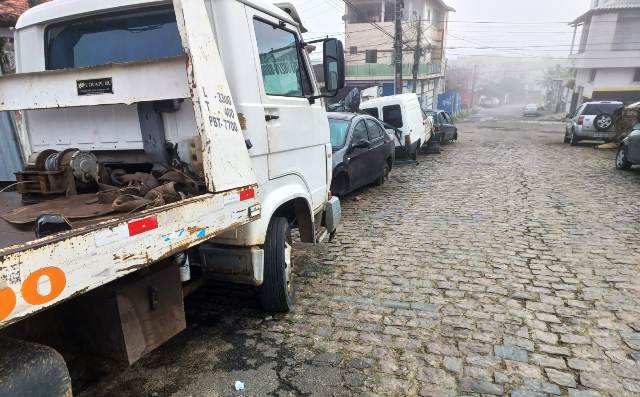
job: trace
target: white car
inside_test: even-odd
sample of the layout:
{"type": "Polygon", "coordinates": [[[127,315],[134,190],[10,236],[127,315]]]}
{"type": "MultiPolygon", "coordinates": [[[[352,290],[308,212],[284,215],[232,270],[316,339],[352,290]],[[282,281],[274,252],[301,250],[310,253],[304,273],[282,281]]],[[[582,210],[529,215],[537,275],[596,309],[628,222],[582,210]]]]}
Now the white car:
{"type": "Polygon", "coordinates": [[[523,112],[523,116],[540,116],[541,114],[541,107],[535,104],[529,104],[524,107],[523,112]]]}
{"type": "Polygon", "coordinates": [[[585,103],[579,107],[574,115],[569,114],[565,132],[564,143],[568,143],[572,145],[577,145],[580,140],[592,139],[607,141],[614,138],[615,134],[615,113],[624,106],[622,102],[606,101],[590,102],[585,103]]]}
{"type": "Polygon", "coordinates": [[[404,158],[408,157],[415,160],[422,146],[426,145],[432,137],[433,129],[433,124],[429,118],[427,118],[421,108],[420,103],[416,94],[403,94],[391,96],[383,97],[370,100],[360,105],[362,111],[392,126],[402,132],[402,136],[395,140],[396,144],[396,158],[404,158]]]}

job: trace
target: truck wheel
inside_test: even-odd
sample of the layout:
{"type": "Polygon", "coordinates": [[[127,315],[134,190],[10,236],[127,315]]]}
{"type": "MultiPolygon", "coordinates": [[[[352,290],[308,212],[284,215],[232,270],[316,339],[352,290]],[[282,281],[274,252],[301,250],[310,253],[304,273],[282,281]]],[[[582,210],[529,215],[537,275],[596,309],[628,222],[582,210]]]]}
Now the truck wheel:
{"type": "Polygon", "coordinates": [[[287,219],[283,217],[276,217],[271,220],[267,232],[264,249],[264,282],[259,288],[259,294],[262,307],[265,311],[278,312],[287,312],[291,310],[294,302],[293,274],[292,241],[290,227],[287,219]]]}
{"type": "Polygon", "coordinates": [[[631,168],[632,164],[628,161],[627,152],[627,148],[625,145],[621,145],[618,151],[616,158],[616,168],[619,170],[628,170],[631,168]]]}
{"type": "Polygon", "coordinates": [[[57,397],[71,397],[72,393],[70,377],[64,360],[60,354],[50,347],[18,340],[2,338],[0,342],[1,354],[0,359],[0,396],[57,397]]]}

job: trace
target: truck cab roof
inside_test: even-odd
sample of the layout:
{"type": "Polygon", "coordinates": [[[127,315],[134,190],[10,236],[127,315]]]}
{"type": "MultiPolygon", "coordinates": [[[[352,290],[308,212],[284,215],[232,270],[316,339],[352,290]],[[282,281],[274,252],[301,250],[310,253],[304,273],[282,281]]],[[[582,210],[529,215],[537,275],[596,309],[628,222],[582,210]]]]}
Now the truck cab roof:
{"type": "MultiPolygon", "coordinates": [[[[89,1],[85,0],[53,0],[30,9],[25,12],[19,19],[16,25],[16,29],[22,29],[30,26],[62,20],[71,17],[82,17],[107,11],[125,10],[133,8],[138,8],[142,6],[171,5],[172,1],[162,0],[94,0],[89,1]]],[[[287,3],[276,5],[263,0],[236,0],[253,7],[266,12],[289,23],[298,25],[302,28],[301,24],[297,20],[297,13],[291,4],[287,3]],[[288,9],[291,14],[283,10],[288,9]]]]}

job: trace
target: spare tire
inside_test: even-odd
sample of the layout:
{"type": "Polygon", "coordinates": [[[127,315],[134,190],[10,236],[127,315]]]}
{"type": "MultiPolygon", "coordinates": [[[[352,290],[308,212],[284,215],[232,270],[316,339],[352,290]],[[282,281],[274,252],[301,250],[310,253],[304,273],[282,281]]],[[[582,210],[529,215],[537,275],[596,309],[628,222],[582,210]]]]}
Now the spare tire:
{"type": "Polygon", "coordinates": [[[613,126],[614,122],[613,116],[609,114],[605,113],[598,115],[594,120],[594,126],[598,131],[605,132],[607,131],[613,126]]]}

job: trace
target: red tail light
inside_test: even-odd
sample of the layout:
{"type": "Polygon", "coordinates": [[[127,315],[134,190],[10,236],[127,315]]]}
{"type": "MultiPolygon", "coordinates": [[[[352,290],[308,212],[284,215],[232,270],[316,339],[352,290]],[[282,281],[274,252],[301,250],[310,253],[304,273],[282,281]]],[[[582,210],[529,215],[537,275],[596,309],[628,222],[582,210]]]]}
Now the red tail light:
{"type": "Polygon", "coordinates": [[[579,116],[577,124],[579,125],[583,125],[585,117],[584,115],[580,116],[579,116]]]}

